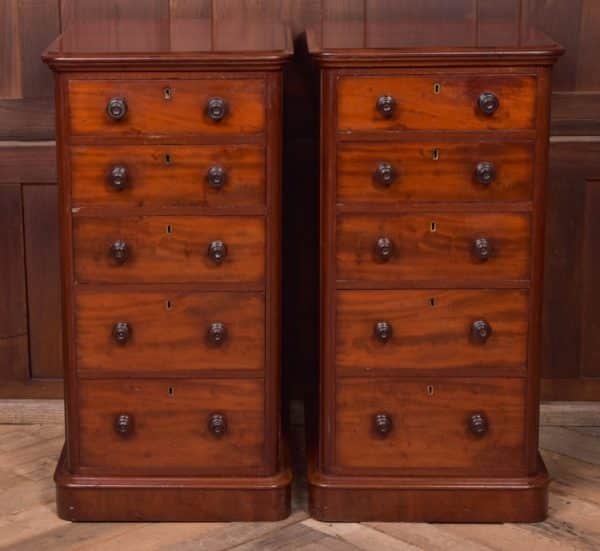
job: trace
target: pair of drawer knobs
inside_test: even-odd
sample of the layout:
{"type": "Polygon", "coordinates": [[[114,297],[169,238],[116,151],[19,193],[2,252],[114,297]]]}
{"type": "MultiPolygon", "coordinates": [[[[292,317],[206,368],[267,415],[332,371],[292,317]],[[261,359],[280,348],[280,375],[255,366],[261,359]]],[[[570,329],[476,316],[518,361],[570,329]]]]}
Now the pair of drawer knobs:
{"type": "MultiPolygon", "coordinates": [[[[119,436],[128,437],[132,435],[135,429],[134,416],[129,413],[120,413],[115,417],[114,424],[114,429],[119,436]]],[[[210,433],[219,438],[226,434],[228,427],[226,416],[224,414],[214,413],[209,416],[207,426],[210,433]]]]}
{"type": "MultiPolygon", "coordinates": [[[[131,253],[129,245],[124,240],[118,240],[111,245],[109,252],[111,256],[117,265],[122,265],[126,263],[129,258],[131,253]]],[[[228,256],[228,247],[222,240],[215,240],[209,244],[207,251],[208,258],[218,265],[222,264],[228,256]]]]}
{"type": "MultiPolygon", "coordinates": [[[[489,423],[486,415],[482,412],[477,412],[470,415],[468,421],[468,427],[472,434],[478,437],[484,436],[489,431],[489,423]]],[[[393,429],[393,422],[391,416],[386,413],[376,413],[373,418],[373,428],[378,435],[385,437],[389,435],[393,429]]]]}
{"type": "MultiPolygon", "coordinates": [[[[229,111],[228,103],[223,98],[217,97],[213,97],[208,100],[205,111],[208,118],[215,122],[220,122],[226,117],[229,111]]],[[[118,97],[114,97],[107,103],[106,111],[109,118],[114,121],[120,121],[125,118],[129,110],[127,102],[125,98],[118,97]]]]}
{"type": "MultiPolygon", "coordinates": [[[[479,237],[473,240],[471,248],[471,253],[474,258],[481,262],[487,261],[493,255],[494,250],[489,239],[485,237],[479,237]]],[[[376,241],[374,251],[377,260],[383,263],[390,261],[393,258],[395,250],[395,246],[392,240],[387,237],[379,237],[376,241]]]]}
{"type": "MultiPolygon", "coordinates": [[[[491,162],[485,161],[477,164],[474,174],[476,182],[483,186],[489,186],[496,180],[497,172],[495,165],[491,162]]],[[[381,162],[373,174],[373,178],[377,183],[386,188],[391,186],[395,181],[397,177],[397,172],[393,165],[387,162],[381,162]]]]}
{"type": "MultiPolygon", "coordinates": [[[[129,185],[129,173],[127,167],[122,165],[116,165],[108,172],[108,182],[111,187],[118,191],[124,190],[129,185]]],[[[212,188],[217,189],[223,188],[227,180],[227,172],[223,167],[216,165],[209,168],[206,174],[206,179],[208,183],[212,188]]]]}
{"type": "MultiPolygon", "coordinates": [[[[472,323],[470,331],[470,338],[474,343],[485,344],[492,335],[492,327],[486,320],[478,320],[472,323]]],[[[384,344],[390,341],[393,336],[393,328],[390,322],[384,321],[379,321],[375,323],[374,330],[374,335],[377,340],[384,344]]]]}
{"type": "MultiPolygon", "coordinates": [[[[209,344],[216,347],[222,346],[227,341],[228,333],[226,325],[221,322],[212,322],[207,331],[206,337],[209,344]]],[[[126,322],[118,322],[113,327],[112,336],[117,343],[123,345],[130,341],[132,333],[132,328],[130,324],[126,322]]]]}
{"type": "MultiPolygon", "coordinates": [[[[496,113],[500,106],[499,98],[493,92],[484,92],[479,97],[477,101],[477,107],[482,115],[489,117],[496,113]]],[[[383,118],[390,119],[395,115],[397,107],[397,101],[392,95],[383,95],[378,98],[376,104],[376,109],[383,118]]]]}

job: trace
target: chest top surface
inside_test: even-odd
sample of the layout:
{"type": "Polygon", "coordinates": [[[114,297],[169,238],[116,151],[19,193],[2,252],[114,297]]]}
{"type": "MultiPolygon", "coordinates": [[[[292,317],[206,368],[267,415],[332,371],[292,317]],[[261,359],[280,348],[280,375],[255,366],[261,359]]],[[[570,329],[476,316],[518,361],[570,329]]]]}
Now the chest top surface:
{"type": "Polygon", "coordinates": [[[107,18],[90,22],[73,24],[49,46],[42,58],[56,71],[75,70],[109,70],[113,68],[136,70],[142,69],[203,68],[209,67],[219,68],[250,69],[277,68],[292,55],[293,44],[290,31],[281,21],[270,19],[230,19],[216,20],[212,18],[196,19],[173,18],[164,20],[107,18]]]}
{"type": "Polygon", "coordinates": [[[539,30],[528,25],[521,16],[509,17],[487,17],[478,13],[457,14],[446,16],[438,14],[421,14],[414,11],[371,9],[353,17],[341,10],[325,13],[320,26],[307,30],[308,51],[325,67],[362,66],[368,67],[387,66],[445,64],[492,64],[497,63],[551,65],[564,51],[563,47],[539,30]]]}

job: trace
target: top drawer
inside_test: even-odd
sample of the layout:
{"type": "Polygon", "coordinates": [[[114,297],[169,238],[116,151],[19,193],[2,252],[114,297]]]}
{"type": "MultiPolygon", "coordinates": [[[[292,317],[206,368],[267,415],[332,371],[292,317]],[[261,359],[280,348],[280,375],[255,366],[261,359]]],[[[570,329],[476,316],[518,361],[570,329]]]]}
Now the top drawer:
{"type": "Polygon", "coordinates": [[[121,136],[125,137],[183,135],[217,135],[224,136],[262,133],[265,125],[265,81],[258,79],[223,79],[219,80],[201,79],[172,80],[164,79],[138,80],[70,80],[68,87],[69,91],[70,123],[71,134],[77,136],[121,136]]]}
{"type": "Polygon", "coordinates": [[[338,84],[338,127],[341,132],[360,131],[446,130],[467,131],[476,131],[502,129],[531,129],[535,128],[536,79],[532,76],[506,75],[433,75],[358,77],[342,77],[338,84]]]}

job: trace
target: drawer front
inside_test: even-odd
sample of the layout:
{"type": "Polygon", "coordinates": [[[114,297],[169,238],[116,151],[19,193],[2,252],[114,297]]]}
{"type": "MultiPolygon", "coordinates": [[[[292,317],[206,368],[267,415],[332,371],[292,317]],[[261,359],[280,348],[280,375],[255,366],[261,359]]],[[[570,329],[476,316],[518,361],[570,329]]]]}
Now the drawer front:
{"type": "Polygon", "coordinates": [[[448,279],[464,282],[473,285],[503,280],[522,281],[529,279],[530,229],[530,219],[528,214],[474,214],[470,213],[440,214],[434,213],[378,216],[360,215],[344,215],[337,219],[337,278],[341,281],[366,281],[390,286],[417,281],[440,282],[446,287],[448,279]]]}
{"type": "Polygon", "coordinates": [[[75,136],[95,135],[100,136],[184,135],[205,134],[227,136],[236,136],[240,134],[255,134],[263,132],[265,125],[265,82],[260,79],[193,79],[97,80],[74,80],[68,83],[68,96],[71,134],[75,136]],[[117,105],[118,116],[125,113],[119,120],[108,115],[108,105],[114,99],[125,102],[117,105]],[[221,99],[224,103],[224,110],[214,109],[212,119],[209,113],[209,101],[221,99]],[[215,120],[222,114],[222,118],[215,120]]]}
{"type": "Polygon", "coordinates": [[[371,379],[345,378],[338,381],[337,395],[336,436],[336,465],[342,470],[347,469],[379,471],[414,471],[435,474],[445,470],[472,475],[521,474],[524,468],[524,424],[526,381],[519,379],[371,379]]]}
{"type": "MultiPolygon", "coordinates": [[[[500,129],[533,129],[535,125],[536,103],[536,78],[532,76],[506,75],[438,75],[362,77],[342,77],[338,84],[338,127],[340,131],[421,130],[442,130],[475,131],[500,129]],[[493,94],[499,103],[496,111],[486,115],[480,106],[480,96],[487,93],[493,94]],[[386,102],[378,109],[379,98],[393,98],[386,102]]],[[[490,101],[482,100],[484,108],[491,105],[490,101]]]]}
{"type": "Polygon", "coordinates": [[[82,466],[115,474],[182,474],[227,473],[233,470],[238,474],[254,474],[263,465],[264,449],[264,392],[262,379],[229,381],[220,379],[142,380],[132,381],[111,380],[79,381],[80,462],[82,466]]]}
{"type": "Polygon", "coordinates": [[[526,361],[528,322],[528,293],[523,290],[405,290],[401,291],[339,291],[337,295],[337,364],[339,372],[356,369],[375,374],[381,370],[438,370],[460,372],[472,370],[474,375],[505,369],[524,370],[526,361]]]}
{"type": "Polygon", "coordinates": [[[78,282],[134,283],[245,283],[259,285],[264,281],[265,257],[265,219],[258,217],[241,217],[147,216],[143,217],[105,217],[77,218],[74,222],[74,241],[75,275],[78,282]]]}
{"type": "Polygon", "coordinates": [[[170,146],[77,146],[71,148],[72,202],[74,206],[194,206],[220,208],[265,205],[265,156],[263,148],[252,146],[170,146]]]}
{"type": "Polygon", "coordinates": [[[345,144],[340,146],[338,154],[337,197],[339,204],[374,203],[389,205],[411,201],[525,201],[530,200],[533,180],[534,143],[499,144],[481,143],[452,143],[413,142],[407,143],[345,144]]]}
{"type": "Polygon", "coordinates": [[[264,295],[247,293],[146,292],[142,291],[126,292],[117,290],[109,292],[78,292],[76,296],[76,339],[77,365],[80,374],[98,376],[171,376],[177,373],[190,376],[195,372],[243,370],[262,370],[264,366],[264,342],[265,310],[264,295]]]}

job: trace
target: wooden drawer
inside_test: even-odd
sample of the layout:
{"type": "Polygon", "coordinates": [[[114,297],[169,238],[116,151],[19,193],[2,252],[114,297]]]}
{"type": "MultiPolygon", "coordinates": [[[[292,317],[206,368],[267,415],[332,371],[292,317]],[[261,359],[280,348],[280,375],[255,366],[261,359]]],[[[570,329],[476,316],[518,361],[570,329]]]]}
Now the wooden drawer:
{"type": "Polygon", "coordinates": [[[402,371],[407,370],[433,370],[474,375],[498,373],[501,369],[523,374],[526,363],[528,322],[528,292],[523,290],[403,290],[399,291],[338,291],[337,298],[336,363],[340,374],[353,370],[376,374],[384,370],[402,371]]]}
{"type": "Polygon", "coordinates": [[[196,372],[260,371],[264,366],[264,344],[265,308],[264,295],[249,293],[199,293],[178,291],[160,292],[110,290],[102,292],[79,291],[76,296],[76,342],[77,364],[80,375],[95,376],[155,376],[192,375],[196,372]]]}
{"type": "Polygon", "coordinates": [[[534,143],[463,143],[411,142],[407,143],[343,144],[338,149],[337,198],[338,204],[371,203],[390,205],[412,201],[530,201],[533,179],[534,143]]]}
{"type": "Polygon", "coordinates": [[[265,85],[263,79],[189,79],[149,79],[136,80],[71,80],[68,84],[69,118],[71,134],[75,136],[129,136],[213,135],[238,137],[242,134],[255,134],[263,132],[265,125],[265,85]],[[215,121],[209,117],[207,110],[210,99],[219,98],[225,101],[226,112],[222,120],[215,121]],[[126,101],[126,115],[119,120],[112,119],[107,112],[107,106],[113,97],[126,101]]]}
{"type": "Polygon", "coordinates": [[[343,378],[337,382],[336,447],[336,465],[341,471],[366,469],[371,473],[390,471],[418,471],[424,474],[439,474],[444,471],[464,472],[470,476],[493,476],[499,474],[523,474],[524,464],[525,403],[526,381],[519,379],[477,379],[457,378],[435,379],[377,379],[343,378]],[[471,418],[481,413],[487,424],[487,433],[476,435],[473,431],[475,427],[484,428],[477,418],[471,418]]]}
{"type": "Polygon", "coordinates": [[[480,214],[466,213],[432,214],[370,215],[344,215],[339,217],[337,223],[337,277],[340,282],[369,282],[375,285],[408,285],[425,283],[429,286],[432,282],[442,287],[457,285],[475,286],[486,285],[504,280],[525,282],[530,276],[530,218],[528,214],[480,214]],[[487,242],[488,260],[482,260],[474,255],[484,253],[487,242]],[[385,253],[391,249],[391,253],[385,261],[385,253]]]}
{"type": "Polygon", "coordinates": [[[193,380],[162,379],[158,380],[83,380],[79,382],[80,462],[83,467],[114,474],[183,474],[187,476],[207,473],[256,475],[260,471],[264,457],[264,392],[262,379],[250,380],[193,380]],[[213,428],[222,425],[214,415],[222,415],[226,426],[224,434],[216,435],[213,428]]]}
{"type": "Polygon", "coordinates": [[[79,218],[74,220],[75,279],[80,282],[135,283],[243,283],[261,285],[264,279],[265,261],[265,232],[264,219],[259,217],[214,216],[210,217],[178,216],[147,216],[143,217],[101,217],[79,218]],[[219,262],[209,257],[209,249],[219,252],[219,242],[225,245],[227,252],[223,260],[219,262]],[[113,252],[116,242],[120,248],[126,246],[125,259],[121,264],[115,260],[113,252]]]}
{"type": "Polygon", "coordinates": [[[265,155],[263,147],[253,146],[169,146],[77,146],[71,148],[72,202],[74,206],[195,206],[217,208],[256,206],[265,204],[265,155]]]}
{"type": "Polygon", "coordinates": [[[536,80],[535,76],[515,75],[457,74],[420,75],[352,77],[341,77],[338,83],[338,127],[341,132],[393,130],[444,130],[473,131],[511,129],[535,129],[536,103],[536,80]],[[484,115],[479,106],[479,97],[485,93],[493,93],[499,101],[499,108],[491,115],[484,115]],[[386,118],[377,109],[378,99],[384,96],[391,96],[395,104],[390,117],[386,118]]]}

